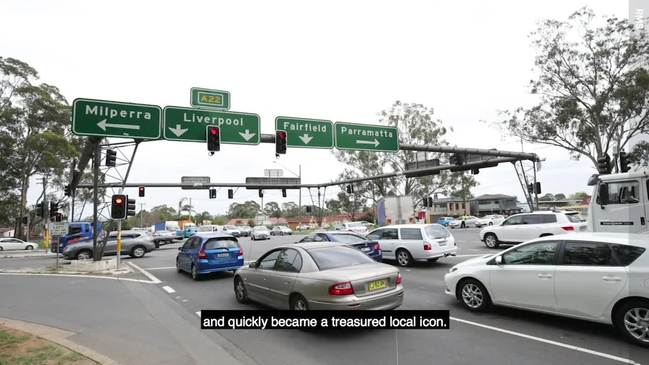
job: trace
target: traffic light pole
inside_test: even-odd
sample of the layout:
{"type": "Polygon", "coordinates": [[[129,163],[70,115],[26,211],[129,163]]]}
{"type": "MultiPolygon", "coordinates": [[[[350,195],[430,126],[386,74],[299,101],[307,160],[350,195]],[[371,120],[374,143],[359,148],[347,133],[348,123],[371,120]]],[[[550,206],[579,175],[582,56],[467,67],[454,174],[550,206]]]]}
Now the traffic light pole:
{"type": "Polygon", "coordinates": [[[101,161],[101,147],[98,142],[94,147],[93,172],[93,261],[99,261],[99,256],[97,250],[98,228],[98,187],[99,169],[101,161]]]}

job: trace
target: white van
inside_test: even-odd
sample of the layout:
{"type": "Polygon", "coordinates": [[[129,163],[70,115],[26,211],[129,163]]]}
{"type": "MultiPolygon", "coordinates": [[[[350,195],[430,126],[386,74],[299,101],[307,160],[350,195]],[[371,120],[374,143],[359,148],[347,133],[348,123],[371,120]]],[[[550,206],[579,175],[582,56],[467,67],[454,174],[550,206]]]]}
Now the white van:
{"type": "Polygon", "coordinates": [[[366,237],[370,240],[379,242],[382,251],[383,259],[395,260],[399,266],[411,266],[415,261],[422,260],[427,260],[432,263],[441,257],[456,255],[457,251],[457,247],[453,235],[444,226],[437,224],[404,224],[402,225],[393,225],[381,227],[370,232],[366,237]]]}
{"type": "Polygon", "coordinates": [[[220,229],[218,225],[203,225],[198,227],[198,232],[213,232],[220,231],[223,229],[220,229]]]}
{"type": "Polygon", "coordinates": [[[605,175],[595,175],[590,179],[588,184],[595,187],[589,208],[588,219],[588,230],[595,232],[640,233],[649,234],[647,219],[649,212],[649,168],[625,173],[605,175]]]}

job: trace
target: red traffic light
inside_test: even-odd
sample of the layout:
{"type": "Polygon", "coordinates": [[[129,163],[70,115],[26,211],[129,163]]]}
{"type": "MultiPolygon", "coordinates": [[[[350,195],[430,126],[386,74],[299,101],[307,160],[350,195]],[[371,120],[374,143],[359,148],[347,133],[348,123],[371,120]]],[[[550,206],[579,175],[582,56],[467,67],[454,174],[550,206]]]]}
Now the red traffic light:
{"type": "Polygon", "coordinates": [[[278,137],[278,138],[282,139],[286,139],[286,132],[282,131],[278,131],[277,135],[278,137]]]}
{"type": "Polygon", "coordinates": [[[123,203],[123,199],[121,198],[116,198],[115,201],[116,204],[121,204],[123,203]]]}
{"type": "Polygon", "coordinates": [[[140,186],[139,189],[139,197],[144,197],[145,195],[145,188],[144,186],[140,186]]]}
{"type": "Polygon", "coordinates": [[[210,129],[210,134],[214,135],[218,135],[219,133],[219,129],[215,127],[211,128],[210,129]]]}

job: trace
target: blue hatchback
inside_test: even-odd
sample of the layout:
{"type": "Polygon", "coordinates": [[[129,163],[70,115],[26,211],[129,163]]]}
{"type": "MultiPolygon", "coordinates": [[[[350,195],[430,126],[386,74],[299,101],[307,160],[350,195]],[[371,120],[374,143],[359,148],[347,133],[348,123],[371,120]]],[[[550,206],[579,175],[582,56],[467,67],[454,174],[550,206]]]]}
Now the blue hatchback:
{"type": "Polygon", "coordinates": [[[452,217],[441,217],[437,219],[436,223],[446,227],[448,227],[451,221],[455,219],[452,217]]]}
{"type": "Polygon", "coordinates": [[[341,231],[332,231],[328,232],[318,232],[310,236],[307,236],[298,242],[334,242],[355,248],[363,252],[370,257],[377,261],[382,262],[382,253],[380,245],[377,241],[370,240],[365,237],[354,233],[341,231]]]}
{"type": "Polygon", "coordinates": [[[224,271],[234,271],[244,265],[244,253],[236,238],[231,235],[217,232],[199,232],[187,240],[179,250],[176,260],[176,265],[178,272],[189,272],[195,281],[203,274],[224,271]]]}

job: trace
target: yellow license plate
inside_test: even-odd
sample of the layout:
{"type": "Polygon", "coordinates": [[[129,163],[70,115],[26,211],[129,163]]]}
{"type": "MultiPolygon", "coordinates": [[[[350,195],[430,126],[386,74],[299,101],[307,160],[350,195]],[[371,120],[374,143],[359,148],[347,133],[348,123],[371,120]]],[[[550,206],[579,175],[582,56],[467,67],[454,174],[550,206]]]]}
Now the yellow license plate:
{"type": "Polygon", "coordinates": [[[386,288],[387,285],[385,280],[375,280],[377,281],[373,281],[368,284],[368,291],[374,291],[386,288]]]}

